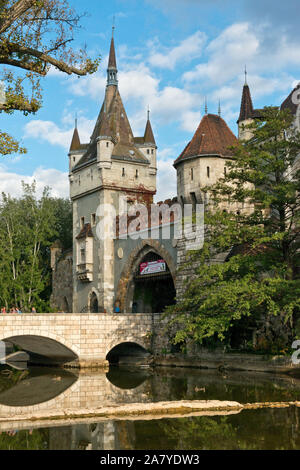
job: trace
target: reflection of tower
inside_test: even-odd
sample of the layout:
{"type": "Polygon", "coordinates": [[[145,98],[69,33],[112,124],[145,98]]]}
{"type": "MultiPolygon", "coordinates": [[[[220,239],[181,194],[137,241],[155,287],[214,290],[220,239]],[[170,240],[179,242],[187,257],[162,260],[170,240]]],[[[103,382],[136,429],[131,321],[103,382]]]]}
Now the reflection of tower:
{"type": "Polygon", "coordinates": [[[110,422],[105,422],[103,425],[103,442],[104,450],[116,450],[115,433],[115,423],[112,421],[108,421],[110,422]]]}

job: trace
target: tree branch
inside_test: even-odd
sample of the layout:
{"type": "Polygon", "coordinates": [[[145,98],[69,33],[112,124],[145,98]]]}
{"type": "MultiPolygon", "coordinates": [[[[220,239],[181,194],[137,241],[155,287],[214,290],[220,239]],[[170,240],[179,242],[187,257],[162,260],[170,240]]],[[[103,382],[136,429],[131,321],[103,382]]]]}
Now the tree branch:
{"type": "Polygon", "coordinates": [[[2,18],[0,22],[0,34],[1,34],[7,30],[12,24],[15,20],[16,20],[23,14],[31,8],[33,7],[36,2],[36,0],[20,0],[10,8],[6,13],[5,18],[2,18]]]}
{"type": "MultiPolygon", "coordinates": [[[[86,75],[90,70],[90,68],[87,64],[84,68],[80,69],[76,67],[69,65],[63,61],[59,60],[44,52],[34,49],[28,47],[24,47],[16,43],[7,43],[7,48],[10,53],[19,53],[29,55],[54,66],[60,70],[70,75],[74,73],[74,74],[82,76],[86,75]]],[[[7,56],[2,56],[1,63],[9,65],[9,60],[12,60],[7,56]]],[[[92,66],[92,63],[89,64],[92,66]]],[[[29,70],[36,71],[31,69],[29,70]]]]}
{"type": "Polygon", "coordinates": [[[47,75],[47,71],[43,69],[36,64],[23,62],[8,58],[2,59],[0,55],[0,64],[4,64],[13,66],[27,70],[37,73],[40,75],[45,76],[47,75]]]}

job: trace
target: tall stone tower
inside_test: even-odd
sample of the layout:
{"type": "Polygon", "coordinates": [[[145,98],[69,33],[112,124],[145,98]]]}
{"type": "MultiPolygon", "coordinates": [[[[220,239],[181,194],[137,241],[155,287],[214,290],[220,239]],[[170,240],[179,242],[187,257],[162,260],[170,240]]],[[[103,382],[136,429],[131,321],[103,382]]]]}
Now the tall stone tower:
{"type": "Polygon", "coordinates": [[[107,72],[107,82],[104,100],[89,143],[81,144],[78,130],[76,124],[69,153],[70,183],[70,195],[73,205],[73,312],[94,311],[94,312],[113,311],[114,300],[114,240],[107,232],[110,219],[122,212],[126,204],[142,203],[151,205],[156,189],[156,153],[157,149],[148,113],[144,137],[134,137],[118,88],[118,75],[114,39],[112,34],[107,72]],[[102,222],[105,214],[105,223],[102,222]]]}

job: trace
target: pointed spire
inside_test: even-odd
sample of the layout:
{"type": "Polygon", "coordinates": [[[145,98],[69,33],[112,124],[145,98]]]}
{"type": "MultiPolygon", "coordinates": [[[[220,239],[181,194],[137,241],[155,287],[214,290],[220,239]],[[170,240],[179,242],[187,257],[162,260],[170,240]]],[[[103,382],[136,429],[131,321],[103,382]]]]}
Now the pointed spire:
{"type": "Polygon", "coordinates": [[[251,96],[250,89],[247,83],[247,72],[245,68],[245,83],[243,87],[242,97],[241,102],[240,113],[238,121],[237,120],[238,123],[245,120],[249,119],[253,117],[254,110],[251,96]]]}
{"type": "Polygon", "coordinates": [[[109,58],[108,62],[107,75],[107,86],[112,85],[118,86],[117,73],[116,56],[115,52],[114,37],[114,31],[115,27],[113,24],[112,31],[112,36],[111,40],[109,58]]]}
{"type": "Polygon", "coordinates": [[[150,121],[150,110],[148,106],[147,115],[147,121],[144,136],[144,142],[146,143],[153,144],[157,145],[156,144],[150,121]]]}
{"type": "Polygon", "coordinates": [[[77,117],[76,115],[75,122],[75,126],[71,143],[69,151],[75,151],[80,149],[80,145],[81,145],[78,131],[77,126],[77,117]]]}
{"type": "Polygon", "coordinates": [[[245,64],[245,85],[247,85],[247,68],[245,64]]]}
{"type": "Polygon", "coordinates": [[[205,95],[205,114],[208,114],[207,97],[205,95]]]}

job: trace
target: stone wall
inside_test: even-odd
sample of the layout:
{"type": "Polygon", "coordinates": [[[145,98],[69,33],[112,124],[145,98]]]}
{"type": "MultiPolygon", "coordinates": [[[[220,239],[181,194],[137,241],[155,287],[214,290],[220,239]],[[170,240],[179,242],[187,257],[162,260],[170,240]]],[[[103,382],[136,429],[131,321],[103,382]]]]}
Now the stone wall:
{"type": "Polygon", "coordinates": [[[157,314],[122,314],[118,315],[96,314],[25,314],[19,315],[9,314],[0,316],[0,340],[7,340],[32,353],[51,358],[56,362],[55,358],[61,355],[61,345],[76,355],[79,361],[75,361],[72,357],[72,365],[83,367],[107,366],[106,355],[116,346],[125,342],[135,343],[152,353],[160,353],[164,346],[163,325],[160,321],[161,316],[157,314]],[[53,340],[50,347],[47,339],[53,340]]]}
{"type": "Polygon", "coordinates": [[[50,299],[50,303],[51,307],[54,311],[59,311],[67,313],[72,313],[73,295],[73,262],[72,249],[60,255],[58,254],[54,263],[52,267],[52,294],[50,299]]]}

